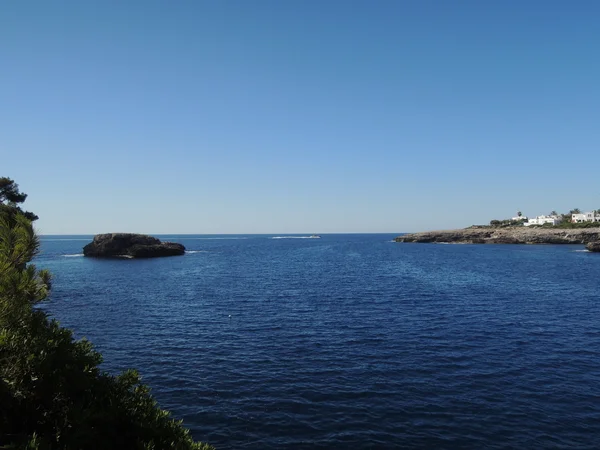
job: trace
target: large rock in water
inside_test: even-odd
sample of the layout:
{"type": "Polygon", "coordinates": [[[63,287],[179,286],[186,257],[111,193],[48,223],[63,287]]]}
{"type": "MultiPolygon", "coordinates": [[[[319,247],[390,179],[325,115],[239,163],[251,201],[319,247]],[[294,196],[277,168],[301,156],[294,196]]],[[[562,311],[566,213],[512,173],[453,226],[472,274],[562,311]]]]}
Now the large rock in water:
{"type": "Polygon", "coordinates": [[[588,250],[591,252],[600,252],[600,241],[593,241],[595,242],[590,242],[587,244],[586,245],[587,250],[588,250]]]}
{"type": "Polygon", "coordinates": [[[169,242],[162,242],[157,238],[147,235],[127,233],[110,233],[96,235],[91,243],[87,244],[83,249],[84,256],[97,257],[116,257],[145,258],[169,256],[183,255],[185,252],[185,247],[181,244],[169,242]]]}

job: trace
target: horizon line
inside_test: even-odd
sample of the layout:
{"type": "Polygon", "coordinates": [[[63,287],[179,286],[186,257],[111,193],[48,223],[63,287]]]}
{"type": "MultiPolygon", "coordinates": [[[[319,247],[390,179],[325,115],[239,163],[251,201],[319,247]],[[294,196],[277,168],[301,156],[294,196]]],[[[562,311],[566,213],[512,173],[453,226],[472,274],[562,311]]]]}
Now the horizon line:
{"type": "Polygon", "coordinates": [[[100,234],[115,234],[119,233],[128,234],[159,235],[174,235],[185,236],[208,235],[206,236],[215,235],[254,235],[258,236],[267,235],[325,235],[352,234],[387,234],[408,233],[404,231],[400,232],[396,231],[390,232],[327,232],[323,233],[293,232],[256,233],[142,233],[120,232],[96,233],[40,233],[39,236],[94,236],[100,234]]]}

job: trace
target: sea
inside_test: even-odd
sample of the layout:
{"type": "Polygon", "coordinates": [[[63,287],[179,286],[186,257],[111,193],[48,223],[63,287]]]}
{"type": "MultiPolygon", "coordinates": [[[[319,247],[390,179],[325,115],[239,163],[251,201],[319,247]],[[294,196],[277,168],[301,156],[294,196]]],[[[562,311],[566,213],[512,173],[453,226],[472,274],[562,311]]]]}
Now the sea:
{"type": "Polygon", "coordinates": [[[73,329],[76,337],[89,339],[104,356],[103,368],[114,375],[128,368],[137,368],[161,406],[183,421],[195,439],[210,443],[218,449],[377,449],[407,448],[448,449],[598,448],[600,437],[600,254],[587,253],[582,245],[455,245],[395,243],[393,234],[326,234],[314,239],[306,235],[174,235],[157,237],[186,245],[185,256],[141,260],[85,258],[81,249],[93,236],[42,236],[37,267],[50,269],[54,276],[52,295],[41,307],[64,326],[73,329]]]}

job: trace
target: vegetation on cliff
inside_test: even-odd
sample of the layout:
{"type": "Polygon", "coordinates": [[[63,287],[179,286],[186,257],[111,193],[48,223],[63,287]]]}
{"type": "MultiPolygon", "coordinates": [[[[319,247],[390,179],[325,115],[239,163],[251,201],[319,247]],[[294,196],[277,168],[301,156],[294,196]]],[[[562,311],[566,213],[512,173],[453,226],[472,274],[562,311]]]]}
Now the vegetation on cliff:
{"type": "Polygon", "coordinates": [[[556,225],[547,224],[539,225],[533,225],[533,227],[542,228],[565,229],[579,229],[592,228],[596,228],[600,227],[600,223],[596,222],[586,222],[576,223],[564,221],[556,225]]]}
{"type": "MultiPolygon", "coordinates": [[[[587,222],[575,223],[568,221],[563,221],[555,225],[548,223],[541,225],[530,225],[529,228],[559,229],[575,229],[596,228],[600,227],[600,223],[596,222],[587,222]]],[[[497,220],[492,220],[489,226],[485,225],[474,225],[475,228],[502,228],[523,227],[525,221],[497,220]]]]}
{"type": "Polygon", "coordinates": [[[37,269],[31,262],[39,250],[39,242],[31,223],[32,213],[25,214],[18,206],[26,197],[10,179],[1,178],[5,190],[0,193],[0,440],[0,448],[55,449],[210,449],[210,445],[194,442],[186,429],[166,411],[161,410],[135,371],[128,371],[116,377],[100,370],[101,356],[87,340],[74,340],[71,330],[62,327],[34,305],[46,299],[50,289],[50,273],[37,269]]]}
{"type": "MultiPolygon", "coordinates": [[[[554,210],[547,215],[550,217],[555,217],[562,220],[561,222],[555,225],[548,223],[541,225],[528,225],[532,227],[538,227],[564,229],[593,228],[597,228],[599,226],[598,222],[584,222],[580,223],[572,222],[572,215],[581,213],[580,208],[575,208],[566,213],[560,214],[554,210]]],[[[486,228],[484,227],[498,228],[519,227],[524,226],[528,220],[519,210],[517,217],[510,219],[505,219],[499,220],[495,219],[490,221],[489,225],[473,225],[474,228],[486,228]]],[[[594,213],[600,215],[600,209],[594,211],[594,213]]]]}

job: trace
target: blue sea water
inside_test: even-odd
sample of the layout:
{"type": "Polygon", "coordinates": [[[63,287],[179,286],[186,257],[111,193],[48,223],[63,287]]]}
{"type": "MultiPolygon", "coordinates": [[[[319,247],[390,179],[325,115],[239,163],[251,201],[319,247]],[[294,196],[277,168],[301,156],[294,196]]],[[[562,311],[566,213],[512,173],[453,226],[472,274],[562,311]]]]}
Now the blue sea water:
{"type": "Polygon", "coordinates": [[[323,235],[319,240],[250,235],[246,236],[161,236],[184,244],[189,251],[185,256],[146,260],[98,260],[81,257],[82,247],[92,236],[43,236],[42,253],[35,263],[54,272],[53,294],[43,308],[80,337],[87,336],[104,355],[104,368],[113,373],[137,367],[161,405],[183,419],[195,437],[223,449],[546,448],[597,448],[600,434],[600,255],[583,252],[583,246],[549,246],[402,244],[392,242],[393,235],[323,235]]]}

